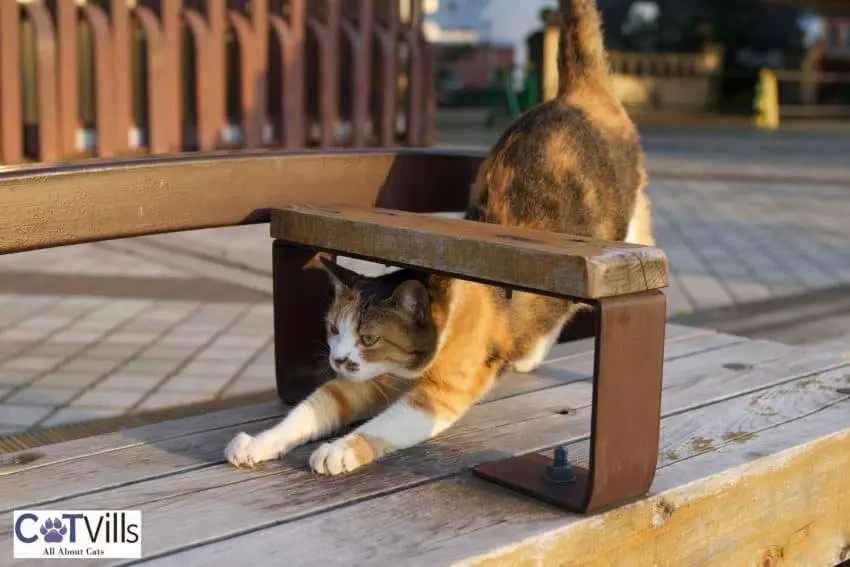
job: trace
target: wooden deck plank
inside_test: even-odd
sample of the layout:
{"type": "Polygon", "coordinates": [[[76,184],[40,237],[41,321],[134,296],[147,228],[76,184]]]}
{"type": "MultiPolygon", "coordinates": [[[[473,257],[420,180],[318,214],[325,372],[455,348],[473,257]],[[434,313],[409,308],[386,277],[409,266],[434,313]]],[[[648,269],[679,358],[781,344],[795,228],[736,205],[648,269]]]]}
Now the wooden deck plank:
{"type": "MultiPolygon", "coordinates": [[[[39,447],[38,449],[0,455],[0,476],[22,472],[92,455],[119,450],[145,443],[153,443],[236,424],[282,415],[286,408],[275,402],[268,403],[230,409],[206,415],[174,420],[142,427],[39,447]]],[[[668,323],[666,334],[668,343],[693,340],[713,335],[715,331],[668,323]]],[[[556,346],[548,358],[555,359],[592,350],[594,340],[590,339],[556,346]]]]}
{"type": "MultiPolygon", "coordinates": [[[[532,374],[509,374],[501,378],[493,390],[483,398],[482,403],[507,397],[519,395],[557,386],[573,381],[586,379],[592,376],[594,360],[592,351],[583,350],[567,356],[562,356],[548,361],[542,365],[532,374]]],[[[698,340],[669,340],[665,346],[665,362],[671,362],[678,359],[718,350],[745,343],[748,339],[722,334],[700,336],[698,340]]],[[[772,342],[771,346],[774,353],[786,349],[772,342]]]]}
{"type": "MultiPolygon", "coordinates": [[[[587,407],[562,415],[553,412],[553,394],[590,397],[590,383],[578,382],[566,386],[475,407],[466,419],[438,442],[427,444],[375,465],[364,472],[326,482],[309,474],[303,467],[309,448],[300,450],[280,464],[273,463],[254,471],[235,471],[226,467],[211,467],[148,482],[137,483],[52,504],[60,507],[141,508],[146,517],[146,543],[146,555],[293,519],[365,498],[373,497],[459,473],[472,464],[510,454],[535,450],[571,439],[576,440],[587,436],[589,411],[587,407]],[[226,522],[207,509],[211,505],[228,512],[226,522]],[[516,409],[520,404],[527,409],[532,407],[539,413],[533,419],[516,409]],[[169,527],[176,523],[185,527],[177,532],[169,527]]],[[[719,373],[738,374],[738,383],[727,377],[724,382],[735,391],[758,390],[782,377],[805,374],[836,363],[834,357],[816,356],[800,359],[798,350],[792,349],[793,357],[776,360],[750,371],[718,369],[719,373]]],[[[677,417],[683,408],[704,403],[705,399],[698,390],[673,388],[666,404],[676,409],[666,413],[677,417]]],[[[125,467],[136,466],[124,460],[125,467]]],[[[57,484],[44,477],[43,482],[57,484]]]]}
{"type": "Polygon", "coordinates": [[[284,241],[367,260],[378,259],[400,266],[433,270],[451,276],[482,280],[522,289],[589,299],[615,296],[665,288],[668,284],[668,259],[661,249],[622,242],[607,242],[571,235],[502,225],[436,217],[381,208],[375,208],[292,205],[271,210],[270,232],[272,237],[284,241]]]}
{"type": "Polygon", "coordinates": [[[850,524],[850,476],[835,473],[850,468],[850,429],[847,425],[850,397],[837,393],[837,387],[847,383],[847,368],[818,375],[816,388],[810,379],[800,379],[789,385],[789,393],[781,386],[667,418],[662,423],[662,455],[682,451],[677,459],[661,466],[648,498],[589,518],[570,515],[469,477],[446,479],[354,505],[249,533],[147,562],[151,567],[179,564],[183,567],[229,565],[233,557],[286,557],[286,565],[445,565],[465,560],[464,565],[557,565],[569,556],[571,565],[634,565],[727,567],[733,565],[775,564],[769,558],[791,565],[833,565],[847,556],[846,529],[850,524]],[[717,444],[680,446],[683,432],[694,439],[713,439],[717,444]],[[773,399],[783,411],[763,412],[753,400],[773,399]],[[724,422],[718,415],[732,417],[724,422]]]}
{"type": "MultiPolygon", "coordinates": [[[[178,473],[206,468],[212,463],[222,462],[221,452],[225,444],[239,431],[245,429],[244,425],[231,423],[205,431],[170,437],[148,443],[137,443],[107,452],[87,452],[85,458],[60,460],[49,467],[41,467],[38,475],[0,475],[0,493],[11,494],[0,506],[2,510],[71,497],[127,483],[172,476],[178,473]],[[63,479],[74,478],[74,483],[58,482],[47,494],[43,489],[43,477],[63,479]]],[[[681,341],[670,344],[666,355],[674,357],[678,350],[696,341],[708,352],[677,360],[665,366],[665,373],[677,377],[666,385],[675,385],[680,381],[691,383],[704,372],[703,367],[713,368],[719,378],[734,371],[724,370],[721,365],[736,361],[746,355],[755,363],[773,359],[790,349],[777,343],[755,342],[748,350],[736,342],[724,349],[714,350],[726,340],[723,335],[712,334],[693,341],[681,341]]],[[[592,370],[592,355],[587,354],[543,366],[534,377],[518,375],[506,377],[500,397],[498,389],[482,404],[521,394],[513,390],[512,380],[523,383],[524,391],[536,391],[557,384],[589,380],[592,370]]],[[[555,391],[541,395],[541,405],[532,405],[528,414],[521,413],[516,403],[506,407],[505,419],[530,419],[554,408],[560,409],[588,407],[592,398],[589,382],[577,398],[569,391],[555,391]]],[[[244,414],[250,429],[260,430],[273,424],[286,411],[281,405],[272,416],[256,421],[248,409],[244,414]]],[[[216,420],[208,415],[199,421],[215,425],[216,420]]],[[[124,437],[135,438],[134,430],[124,432],[124,437]]],[[[451,435],[455,427],[446,433],[451,435]]]]}
{"type": "Polygon", "coordinates": [[[0,485],[6,476],[93,456],[151,443],[155,443],[248,422],[262,422],[269,417],[283,415],[285,408],[275,401],[234,408],[197,416],[188,417],[105,434],[58,443],[22,451],[0,455],[0,485]]]}

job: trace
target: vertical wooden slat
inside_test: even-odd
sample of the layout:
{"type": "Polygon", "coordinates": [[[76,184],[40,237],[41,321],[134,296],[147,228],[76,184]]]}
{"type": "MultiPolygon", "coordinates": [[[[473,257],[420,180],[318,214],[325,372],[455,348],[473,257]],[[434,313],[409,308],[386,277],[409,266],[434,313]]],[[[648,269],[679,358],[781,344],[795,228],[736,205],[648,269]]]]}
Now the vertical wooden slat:
{"type": "Polygon", "coordinates": [[[191,80],[195,80],[196,110],[197,145],[200,150],[210,150],[215,147],[218,137],[216,126],[215,109],[213,105],[215,99],[209,83],[212,75],[211,65],[212,61],[209,43],[210,34],[209,29],[202,15],[195,10],[187,9],[182,14],[191,39],[194,45],[195,59],[195,76],[191,80]]]}
{"type": "Polygon", "coordinates": [[[206,56],[208,60],[208,76],[207,83],[209,102],[209,128],[215,132],[215,146],[219,144],[225,126],[227,122],[226,97],[227,93],[226,84],[225,34],[227,25],[225,0],[206,0],[206,18],[208,26],[208,35],[206,56]]]}
{"type": "Polygon", "coordinates": [[[20,14],[17,0],[0,0],[0,87],[0,136],[0,163],[7,165],[21,163],[23,155],[23,137],[21,107],[21,85],[19,33],[20,27],[20,14]]]}
{"type": "Polygon", "coordinates": [[[250,149],[261,147],[262,142],[262,129],[254,112],[256,108],[256,88],[254,67],[256,60],[256,52],[257,44],[252,26],[245,16],[235,11],[229,11],[227,15],[229,23],[234,32],[239,47],[240,59],[240,93],[240,110],[243,146],[250,149]]]}
{"type": "Polygon", "coordinates": [[[268,53],[269,23],[268,0],[252,0],[251,9],[251,22],[255,44],[254,49],[253,74],[252,82],[254,91],[253,98],[253,106],[251,111],[250,120],[254,123],[253,127],[258,133],[260,139],[258,145],[262,145],[264,131],[267,123],[268,73],[268,53]]]}
{"type": "Polygon", "coordinates": [[[423,56],[423,48],[424,38],[422,38],[421,23],[422,17],[421,0],[411,0],[411,19],[405,30],[406,42],[408,47],[407,84],[407,106],[405,110],[406,118],[406,139],[409,146],[421,145],[423,104],[424,71],[423,56]]]}
{"type": "Polygon", "coordinates": [[[369,103],[371,96],[371,79],[372,29],[374,18],[374,7],[373,0],[360,0],[358,14],[359,49],[355,53],[355,87],[353,109],[353,144],[357,147],[365,146],[367,141],[366,127],[369,117],[369,103]]]}
{"type": "Polygon", "coordinates": [[[331,147],[335,145],[339,113],[339,42],[341,7],[339,0],[323,0],[325,5],[325,20],[323,24],[314,18],[310,18],[310,23],[319,42],[320,60],[319,68],[320,80],[320,147],[331,147]]]}
{"type": "Polygon", "coordinates": [[[79,74],[78,47],[78,8],[76,3],[56,0],[54,11],[57,17],[59,81],[59,124],[60,150],[63,156],[68,157],[77,153],[77,136],[80,128],[79,107],[79,74]]]}
{"type": "Polygon", "coordinates": [[[289,39],[283,64],[284,88],[282,111],[284,126],[284,144],[286,148],[294,149],[304,147],[306,140],[306,75],[305,71],[306,35],[306,0],[290,0],[289,39]]]}
{"type": "Polygon", "coordinates": [[[57,81],[57,50],[56,37],[51,17],[46,7],[42,4],[24,4],[24,10],[34,29],[36,53],[36,75],[38,130],[38,160],[43,161],[54,161],[60,159],[58,98],[57,81]]]}
{"type": "Polygon", "coordinates": [[[147,67],[146,71],[147,83],[148,149],[151,154],[161,154],[170,152],[172,139],[170,135],[171,120],[174,115],[175,109],[166,107],[170,104],[176,104],[179,116],[179,99],[172,101],[168,85],[168,58],[173,56],[166,52],[163,31],[159,21],[153,11],[143,6],[137,6],[133,13],[142,30],[145,40],[147,67]]]}
{"type": "MultiPolygon", "coordinates": [[[[110,12],[112,43],[113,52],[111,56],[113,61],[114,99],[109,103],[113,108],[115,133],[114,138],[115,147],[118,152],[125,152],[130,147],[130,131],[134,124],[132,113],[133,94],[131,80],[131,36],[130,15],[127,0],[110,0],[110,12]]],[[[102,103],[99,99],[97,103],[99,107],[102,103]]]]}
{"type": "Polygon", "coordinates": [[[97,156],[102,157],[112,157],[116,155],[116,144],[115,139],[117,131],[115,125],[116,110],[115,101],[115,71],[113,57],[114,53],[109,22],[105,13],[101,7],[88,3],[81,7],[82,16],[91,29],[94,46],[95,90],[96,103],[95,109],[97,156]]]}
{"type": "Polygon", "coordinates": [[[385,20],[382,26],[374,26],[381,48],[382,73],[381,84],[380,139],[380,144],[385,147],[392,147],[396,145],[397,79],[397,45],[399,25],[399,8],[397,0],[388,0],[386,6],[386,13],[385,20]]]}
{"type": "Polygon", "coordinates": [[[164,78],[161,84],[162,92],[162,115],[151,115],[150,120],[162,121],[164,147],[166,152],[180,152],[182,133],[181,106],[181,17],[182,0],[163,0],[160,11],[163,55],[162,69],[164,78]]]}

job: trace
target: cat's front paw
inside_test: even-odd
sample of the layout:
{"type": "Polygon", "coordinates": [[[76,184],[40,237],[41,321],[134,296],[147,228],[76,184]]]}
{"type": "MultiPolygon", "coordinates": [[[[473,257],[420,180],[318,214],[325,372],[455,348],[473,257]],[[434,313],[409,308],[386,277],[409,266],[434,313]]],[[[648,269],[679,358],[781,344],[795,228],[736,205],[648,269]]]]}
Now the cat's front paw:
{"type": "Polygon", "coordinates": [[[373,461],[375,457],[374,451],[369,443],[362,436],[354,434],[322,445],[314,451],[310,458],[309,463],[312,470],[320,474],[333,476],[351,472],[373,461]]]}
{"type": "Polygon", "coordinates": [[[271,458],[263,445],[256,438],[242,432],[232,439],[225,449],[225,457],[231,464],[237,467],[253,467],[262,462],[271,458]]]}

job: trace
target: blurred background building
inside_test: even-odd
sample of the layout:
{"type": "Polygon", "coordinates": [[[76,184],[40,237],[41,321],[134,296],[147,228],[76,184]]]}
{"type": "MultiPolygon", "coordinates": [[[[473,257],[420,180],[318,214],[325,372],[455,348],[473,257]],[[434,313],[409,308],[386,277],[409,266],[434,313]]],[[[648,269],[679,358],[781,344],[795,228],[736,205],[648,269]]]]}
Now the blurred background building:
{"type": "MultiPolygon", "coordinates": [[[[779,72],[781,102],[787,115],[843,117],[850,102],[850,67],[850,2],[839,0],[806,1],[800,0],[598,0],[604,19],[606,45],[611,53],[618,91],[634,112],[676,110],[736,113],[751,113],[760,69],[767,67],[779,72]]],[[[494,82],[496,74],[507,72],[514,77],[514,86],[521,91],[526,85],[525,71],[539,72],[543,24],[557,25],[549,11],[557,6],[556,0],[441,0],[431,4],[425,28],[428,39],[439,45],[439,99],[444,106],[469,106],[485,100],[494,101],[502,96],[494,82]]],[[[532,78],[541,90],[539,74],[532,78]]]]}
{"type": "MultiPolygon", "coordinates": [[[[552,95],[545,78],[543,35],[557,28],[556,0],[0,0],[0,163],[82,157],[248,147],[297,147],[429,144],[439,109],[445,117],[454,109],[485,111],[492,126],[496,115],[510,117],[552,95]]],[[[833,120],[850,116],[850,0],[599,0],[616,93],[636,119],[680,114],[750,118],[764,91],[762,70],[771,69],[777,80],[779,114],[785,119],[833,120]]]]}

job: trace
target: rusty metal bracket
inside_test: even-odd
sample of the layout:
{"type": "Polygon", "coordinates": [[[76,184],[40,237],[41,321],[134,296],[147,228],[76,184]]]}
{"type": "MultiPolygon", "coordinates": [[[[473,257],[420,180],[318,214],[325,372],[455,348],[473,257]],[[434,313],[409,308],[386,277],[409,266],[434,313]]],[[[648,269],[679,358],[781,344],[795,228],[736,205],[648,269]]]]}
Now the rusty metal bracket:
{"type": "Polygon", "coordinates": [[[588,513],[641,496],[649,490],[655,475],[659,444],[662,374],[666,316],[666,298],[662,292],[653,291],[593,301],[595,317],[595,354],[589,464],[587,468],[574,466],[575,478],[571,483],[554,482],[547,475],[553,460],[537,453],[533,453],[479,465],[472,470],[476,476],[573,512],[588,513]]]}

